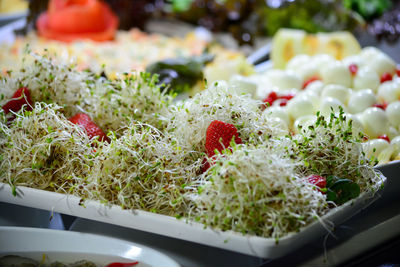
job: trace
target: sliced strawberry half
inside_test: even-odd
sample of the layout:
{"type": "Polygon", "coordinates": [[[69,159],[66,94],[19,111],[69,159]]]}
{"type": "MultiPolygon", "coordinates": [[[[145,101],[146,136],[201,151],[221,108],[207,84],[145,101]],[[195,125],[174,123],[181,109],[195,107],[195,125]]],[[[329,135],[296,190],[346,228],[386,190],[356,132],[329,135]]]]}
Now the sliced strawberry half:
{"type": "Polygon", "coordinates": [[[327,184],[326,178],[322,176],[313,174],[307,177],[308,182],[316,186],[319,191],[322,192],[320,189],[325,188],[327,184]]]}
{"type": "Polygon", "coordinates": [[[25,110],[31,111],[32,109],[32,102],[29,89],[26,87],[21,87],[13,94],[12,99],[5,104],[2,108],[6,114],[10,112],[10,111],[17,112],[24,106],[25,110]]]}
{"type": "Polygon", "coordinates": [[[109,139],[99,126],[97,126],[87,114],[81,113],[79,113],[68,119],[73,123],[81,126],[86,130],[87,134],[90,138],[91,139],[97,136],[98,136],[100,141],[105,141],[109,142],[110,140],[109,139]]]}
{"type": "Polygon", "coordinates": [[[235,126],[231,124],[216,120],[211,123],[207,129],[206,136],[206,151],[208,156],[211,157],[215,155],[215,150],[222,152],[224,149],[229,147],[232,138],[236,144],[241,144],[242,141],[235,126]]]}

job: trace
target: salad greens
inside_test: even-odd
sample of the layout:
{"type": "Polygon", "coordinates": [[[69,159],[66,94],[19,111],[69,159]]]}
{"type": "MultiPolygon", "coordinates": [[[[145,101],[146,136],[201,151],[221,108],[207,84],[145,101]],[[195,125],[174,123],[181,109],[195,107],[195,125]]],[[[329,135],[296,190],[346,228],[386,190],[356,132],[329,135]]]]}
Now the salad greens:
{"type": "Polygon", "coordinates": [[[386,11],[390,9],[393,3],[389,0],[343,0],[343,5],[347,8],[351,10],[355,11],[360,14],[363,18],[369,21],[380,16],[386,11]]]}
{"type": "Polygon", "coordinates": [[[180,58],[172,58],[159,61],[152,64],[147,67],[146,71],[152,74],[158,74],[159,84],[164,84],[164,86],[169,86],[167,90],[173,91],[179,93],[187,90],[191,88],[195,83],[203,78],[203,70],[205,65],[213,60],[214,56],[210,54],[205,54],[198,56],[187,58],[182,57],[180,58]]]}

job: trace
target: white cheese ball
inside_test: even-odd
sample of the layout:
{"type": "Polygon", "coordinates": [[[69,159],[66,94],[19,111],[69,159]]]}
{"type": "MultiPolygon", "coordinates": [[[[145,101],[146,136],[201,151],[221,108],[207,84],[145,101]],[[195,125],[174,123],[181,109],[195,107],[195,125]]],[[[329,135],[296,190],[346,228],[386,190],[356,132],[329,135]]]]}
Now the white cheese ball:
{"type": "Polygon", "coordinates": [[[359,55],[352,55],[347,57],[342,60],[343,64],[348,67],[353,64],[357,65],[358,69],[359,69],[365,65],[366,64],[366,60],[362,57],[359,55]]]}
{"type": "Polygon", "coordinates": [[[277,106],[273,106],[265,109],[263,113],[267,115],[265,116],[272,117],[276,117],[282,119],[289,127],[290,123],[290,118],[287,111],[286,107],[277,106]]]}
{"type": "Polygon", "coordinates": [[[393,138],[390,143],[394,148],[394,157],[399,156],[400,152],[400,136],[397,136],[393,138]]]}
{"type": "Polygon", "coordinates": [[[359,54],[359,56],[365,60],[366,62],[370,61],[374,58],[383,54],[383,52],[375,47],[364,47],[359,54]]]}
{"type": "Polygon", "coordinates": [[[283,130],[280,135],[287,135],[289,133],[289,129],[288,125],[285,121],[278,117],[270,117],[268,121],[268,124],[274,128],[278,128],[282,130],[283,130]]]}
{"type": "Polygon", "coordinates": [[[314,56],[313,55],[312,60],[313,64],[316,66],[319,71],[320,69],[320,73],[321,75],[321,70],[327,66],[332,65],[334,65],[337,61],[333,56],[326,54],[318,54],[314,56]]]}
{"type": "Polygon", "coordinates": [[[359,68],[353,80],[353,90],[371,89],[376,93],[377,90],[380,84],[380,78],[378,74],[373,70],[367,67],[359,68]]]}
{"type": "Polygon", "coordinates": [[[316,94],[318,96],[320,96],[323,89],[325,85],[324,84],[322,81],[317,80],[309,84],[308,85],[304,90],[304,91],[308,92],[312,92],[316,94]]]}
{"type": "Polygon", "coordinates": [[[247,77],[249,81],[255,83],[257,87],[256,94],[256,99],[265,99],[270,91],[271,91],[273,87],[269,82],[265,76],[264,74],[255,74],[247,77]]]}
{"type": "Polygon", "coordinates": [[[351,120],[352,129],[352,133],[353,137],[360,137],[360,133],[363,134],[364,132],[363,126],[359,118],[355,115],[350,114],[346,114],[346,121],[348,124],[351,120]]]}
{"type": "Polygon", "coordinates": [[[399,132],[396,127],[392,126],[389,126],[388,134],[387,134],[389,138],[389,140],[391,140],[400,134],[399,133],[399,132]]]}
{"type": "Polygon", "coordinates": [[[391,58],[384,54],[382,54],[375,57],[368,61],[367,66],[368,66],[373,70],[380,76],[385,73],[389,73],[393,74],[395,72],[396,68],[396,64],[391,58]]]}
{"type": "Polygon", "coordinates": [[[319,70],[316,65],[311,62],[311,63],[305,65],[300,69],[297,72],[302,79],[305,80],[309,79],[310,78],[315,76],[319,76],[319,70]]]}
{"type": "Polygon", "coordinates": [[[290,117],[294,120],[295,120],[300,117],[308,115],[314,115],[315,111],[314,109],[313,102],[309,99],[300,97],[296,97],[288,101],[287,108],[290,117]]]}
{"type": "Polygon", "coordinates": [[[299,75],[292,71],[286,71],[274,69],[269,71],[265,72],[266,77],[270,82],[272,85],[277,87],[281,91],[296,89],[301,89],[302,87],[302,80],[299,75]]]}
{"type": "Polygon", "coordinates": [[[321,98],[331,97],[337,99],[343,104],[347,104],[350,93],[350,89],[345,87],[341,85],[333,84],[327,84],[323,89],[321,94],[321,98]]]}
{"type": "Polygon", "coordinates": [[[299,133],[304,131],[308,131],[309,130],[308,127],[315,124],[317,119],[318,118],[314,115],[309,115],[305,116],[302,116],[295,120],[294,125],[294,129],[293,129],[295,133],[299,133]]]}
{"type": "Polygon", "coordinates": [[[365,89],[358,91],[354,91],[351,95],[348,102],[348,106],[347,107],[349,112],[353,114],[361,112],[370,107],[377,102],[377,98],[371,89],[365,89]]]}
{"type": "Polygon", "coordinates": [[[319,106],[320,98],[314,91],[302,90],[304,91],[300,91],[296,94],[296,98],[304,98],[309,100],[313,103],[313,107],[315,108],[319,106]]]}
{"type": "Polygon", "coordinates": [[[363,145],[363,149],[367,157],[370,158],[373,156],[376,158],[378,158],[380,153],[384,150],[389,147],[389,143],[385,140],[381,139],[373,139],[366,141],[363,145]]]}
{"type": "Polygon", "coordinates": [[[389,121],[391,125],[392,125],[395,127],[400,127],[400,101],[396,101],[389,104],[386,109],[386,113],[389,121]]]}
{"type": "Polygon", "coordinates": [[[337,99],[335,98],[328,97],[323,99],[322,98],[321,104],[319,108],[321,115],[323,115],[325,118],[329,118],[331,113],[338,114],[340,109],[339,107],[342,107],[345,112],[345,108],[344,108],[342,103],[337,99]]]}
{"type": "Polygon", "coordinates": [[[257,94],[257,84],[245,77],[240,75],[234,75],[230,78],[229,83],[230,89],[240,95],[243,94],[249,94],[254,98],[256,98],[257,94]]]}
{"type": "Polygon", "coordinates": [[[400,84],[398,84],[395,82],[391,81],[387,81],[387,82],[381,84],[378,89],[377,95],[380,100],[385,102],[387,103],[391,103],[396,101],[399,100],[400,96],[400,84]]]}
{"type": "Polygon", "coordinates": [[[295,55],[292,59],[290,59],[286,66],[287,71],[288,70],[291,70],[295,72],[297,72],[306,65],[310,64],[311,60],[311,56],[305,54],[295,55]]]}
{"type": "Polygon", "coordinates": [[[370,107],[365,110],[362,113],[360,118],[364,128],[365,134],[371,138],[376,138],[381,135],[386,134],[388,133],[389,127],[390,126],[388,118],[386,114],[386,112],[379,108],[375,107],[370,107]]]}
{"type": "Polygon", "coordinates": [[[340,62],[335,62],[335,63],[324,66],[321,71],[321,76],[324,83],[329,84],[337,84],[342,85],[348,88],[352,86],[352,77],[350,72],[347,66],[340,62]]]}

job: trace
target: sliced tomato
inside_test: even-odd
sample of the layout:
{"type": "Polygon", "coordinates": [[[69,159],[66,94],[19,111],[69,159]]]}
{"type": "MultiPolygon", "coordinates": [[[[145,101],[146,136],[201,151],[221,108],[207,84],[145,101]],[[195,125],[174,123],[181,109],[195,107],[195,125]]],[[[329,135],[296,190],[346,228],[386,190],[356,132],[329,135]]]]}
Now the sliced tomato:
{"type": "Polygon", "coordinates": [[[111,10],[105,3],[94,0],[55,0],[50,2],[48,12],[41,14],[36,22],[39,34],[43,37],[50,39],[69,42],[79,39],[90,39],[96,41],[105,41],[113,39],[118,26],[118,19],[111,10]]]}
{"type": "Polygon", "coordinates": [[[103,3],[91,0],[92,1],[87,1],[87,3],[83,5],[77,4],[69,4],[64,7],[54,11],[50,7],[48,13],[48,27],[55,31],[66,33],[75,33],[98,32],[104,30],[107,26],[107,18],[106,14],[110,12],[107,6],[103,3]]]}

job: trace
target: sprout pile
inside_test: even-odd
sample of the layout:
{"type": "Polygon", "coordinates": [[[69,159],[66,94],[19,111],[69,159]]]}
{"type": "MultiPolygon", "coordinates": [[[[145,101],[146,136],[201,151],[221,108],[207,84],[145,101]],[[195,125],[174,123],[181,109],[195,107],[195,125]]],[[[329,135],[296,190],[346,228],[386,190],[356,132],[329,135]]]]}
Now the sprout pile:
{"type": "Polygon", "coordinates": [[[7,73],[0,79],[1,97],[0,104],[4,105],[19,87],[29,87],[34,104],[31,111],[23,110],[6,114],[0,110],[0,181],[12,186],[14,195],[18,193],[18,185],[79,196],[82,200],[91,199],[109,205],[118,205],[125,209],[139,209],[200,222],[215,229],[228,230],[265,237],[280,238],[309,224],[340,203],[329,198],[326,191],[317,189],[307,178],[311,174],[344,178],[363,192],[376,192],[383,179],[362,152],[360,140],[352,135],[351,122],[346,120],[343,113],[332,114],[330,118],[319,116],[316,123],[294,135],[276,125],[262,110],[260,102],[253,99],[248,95],[238,95],[232,92],[224,82],[215,83],[193,97],[180,102],[173,100],[174,96],[165,93],[157,83],[157,77],[144,73],[130,73],[114,80],[98,76],[88,71],[78,72],[73,65],[59,64],[48,56],[32,55],[33,60],[27,61],[23,69],[16,73],[7,73]],[[230,146],[209,159],[205,149],[206,132],[209,125],[216,120],[234,125],[243,143],[236,144],[232,141],[230,146]],[[84,130],[67,119],[79,112],[87,113],[108,135],[110,142],[89,138],[84,130]],[[203,168],[206,161],[211,165],[208,169],[203,168]]]}

